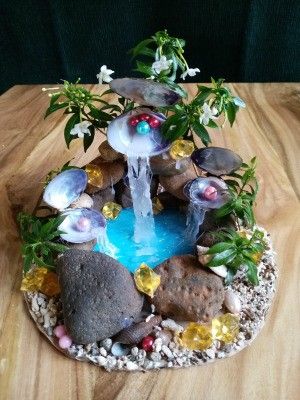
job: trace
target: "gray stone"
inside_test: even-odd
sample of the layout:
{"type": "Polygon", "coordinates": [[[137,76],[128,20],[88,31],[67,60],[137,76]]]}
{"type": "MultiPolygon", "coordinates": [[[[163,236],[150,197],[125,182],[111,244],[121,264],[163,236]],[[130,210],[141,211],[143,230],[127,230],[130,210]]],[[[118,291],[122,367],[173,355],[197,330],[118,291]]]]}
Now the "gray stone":
{"type": "Polygon", "coordinates": [[[94,209],[101,212],[102,209],[105,203],[109,202],[113,202],[115,201],[115,197],[114,190],[112,187],[108,187],[108,188],[99,191],[91,196],[94,202],[93,209],[94,209]]]}
{"type": "Polygon", "coordinates": [[[118,333],[132,320],[138,316],[142,308],[143,298],[136,289],[132,276],[124,266],[112,258],[104,254],[80,250],[72,249],[66,251],[58,260],[58,271],[61,288],[61,298],[63,309],[64,320],[67,330],[75,343],[90,343],[108,338],[118,333]]]}

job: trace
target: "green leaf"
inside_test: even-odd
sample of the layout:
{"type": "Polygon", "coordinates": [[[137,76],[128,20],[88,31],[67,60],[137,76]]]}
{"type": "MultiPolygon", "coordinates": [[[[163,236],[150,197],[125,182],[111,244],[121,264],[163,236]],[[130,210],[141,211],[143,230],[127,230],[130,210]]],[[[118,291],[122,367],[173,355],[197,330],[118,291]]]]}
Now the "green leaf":
{"type": "Polygon", "coordinates": [[[55,250],[55,251],[60,253],[65,251],[69,248],[68,247],[64,245],[59,243],[47,242],[47,247],[48,245],[50,249],[55,250]]]}
{"type": "Polygon", "coordinates": [[[51,114],[52,113],[60,109],[64,108],[68,106],[68,103],[67,102],[63,102],[65,103],[55,104],[50,105],[46,111],[45,115],[44,119],[45,118],[51,114]]]}
{"type": "Polygon", "coordinates": [[[73,114],[68,121],[65,127],[64,132],[65,141],[68,148],[72,140],[73,140],[76,138],[75,136],[70,134],[71,130],[73,129],[76,124],[80,122],[80,118],[79,114],[73,114]]]}
{"type": "Polygon", "coordinates": [[[221,242],[210,247],[210,249],[205,253],[208,254],[213,254],[220,253],[228,249],[232,248],[232,244],[231,243],[221,242]]]}
{"type": "Polygon", "coordinates": [[[236,256],[237,252],[238,251],[234,248],[230,248],[220,253],[215,254],[212,259],[211,259],[207,265],[210,267],[224,265],[228,264],[233,261],[236,256]]]}
{"type": "Polygon", "coordinates": [[[143,51],[150,43],[154,43],[154,39],[153,38],[149,38],[142,41],[136,46],[128,52],[132,53],[133,57],[135,57],[143,51]]]}
{"type": "Polygon", "coordinates": [[[150,76],[153,75],[152,67],[146,64],[139,61],[136,62],[137,66],[136,71],[140,72],[146,75],[146,76],[150,76]]]}
{"type": "Polygon", "coordinates": [[[59,93],[52,94],[50,101],[50,106],[53,106],[54,105],[61,95],[60,91],[59,93]]]}
{"type": "Polygon", "coordinates": [[[90,110],[89,115],[93,118],[100,121],[110,121],[112,120],[112,116],[109,114],[103,111],[98,109],[95,107],[91,105],[90,106],[90,110]]]}
{"type": "Polygon", "coordinates": [[[208,125],[207,123],[207,127],[214,128],[219,128],[219,127],[214,121],[210,119],[208,125]]]}
{"type": "Polygon", "coordinates": [[[236,114],[236,106],[231,102],[229,102],[226,106],[226,113],[231,126],[232,126],[235,120],[236,114]]]}
{"type": "Polygon", "coordinates": [[[95,129],[93,125],[92,125],[87,128],[89,129],[91,134],[89,135],[85,134],[83,140],[84,148],[84,152],[88,151],[87,150],[93,142],[95,133],[95,129]]]}
{"type": "Polygon", "coordinates": [[[171,116],[163,123],[162,128],[162,132],[165,137],[170,140],[173,141],[179,138],[185,134],[188,129],[188,122],[186,116],[183,114],[175,114],[171,116]]]}
{"type": "Polygon", "coordinates": [[[197,120],[195,120],[192,126],[192,128],[196,134],[201,140],[204,145],[207,146],[211,143],[210,135],[209,134],[205,127],[197,120]]]}
{"type": "Polygon", "coordinates": [[[249,260],[245,260],[245,262],[247,266],[247,277],[250,282],[254,285],[258,285],[259,282],[257,272],[257,266],[253,262],[249,260]]]}

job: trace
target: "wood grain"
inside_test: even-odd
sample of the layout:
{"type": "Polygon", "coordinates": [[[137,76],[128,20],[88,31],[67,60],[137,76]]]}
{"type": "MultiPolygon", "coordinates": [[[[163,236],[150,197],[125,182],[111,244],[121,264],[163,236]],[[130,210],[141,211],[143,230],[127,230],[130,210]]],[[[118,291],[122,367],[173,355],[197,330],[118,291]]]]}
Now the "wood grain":
{"type": "MultiPolygon", "coordinates": [[[[245,161],[256,154],[258,158],[258,175],[260,187],[256,210],[258,223],[266,227],[272,235],[274,246],[278,254],[279,277],[277,294],[265,327],[253,345],[235,357],[204,367],[195,367],[183,370],[167,370],[145,373],[108,373],[97,367],[65,358],[54,349],[37,330],[27,314],[20,291],[21,267],[20,245],[17,228],[14,221],[14,212],[22,208],[31,211],[40,194],[44,178],[48,171],[59,166],[74,157],[73,163],[80,166],[93,159],[97,153],[97,148],[102,138],[98,138],[91,149],[84,155],[80,143],[73,143],[70,150],[66,149],[63,138],[64,116],[56,114],[43,121],[43,116],[48,100],[40,86],[15,86],[0,97],[0,121],[1,125],[0,148],[0,219],[1,223],[0,238],[1,265],[0,276],[0,400],[29,399],[58,400],[63,399],[113,399],[124,400],[197,399],[213,400],[226,399],[293,400],[299,398],[300,384],[300,343],[299,339],[300,323],[300,288],[299,247],[300,196],[299,163],[300,139],[299,130],[300,84],[230,84],[233,91],[247,102],[247,109],[239,112],[237,122],[233,128],[227,127],[221,132],[213,132],[213,144],[228,147],[240,153],[245,161]]],[[[196,85],[186,85],[190,93],[196,92],[196,85]]],[[[99,87],[94,86],[92,90],[99,91],[99,87]]]]}

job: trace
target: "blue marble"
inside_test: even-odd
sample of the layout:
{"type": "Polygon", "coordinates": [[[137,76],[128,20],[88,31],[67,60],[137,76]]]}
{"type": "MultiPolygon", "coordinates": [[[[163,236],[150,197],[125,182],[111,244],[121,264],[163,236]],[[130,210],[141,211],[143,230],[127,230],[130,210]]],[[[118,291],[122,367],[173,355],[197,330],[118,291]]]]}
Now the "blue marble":
{"type": "Polygon", "coordinates": [[[140,121],[137,125],[136,130],[138,134],[142,135],[146,135],[150,132],[150,128],[151,129],[149,124],[147,123],[149,122],[144,121],[140,121]]]}
{"type": "MultiPolygon", "coordinates": [[[[134,222],[135,220],[133,209],[123,209],[116,220],[107,221],[107,235],[109,240],[117,249],[115,256],[117,260],[127,267],[129,271],[134,272],[143,261],[153,268],[165,260],[174,255],[193,254],[194,250],[194,246],[184,237],[184,233],[186,225],[186,216],[178,210],[164,210],[159,214],[154,216],[155,224],[155,238],[146,244],[138,244],[133,241],[134,222]]],[[[94,248],[94,251],[100,251],[98,243],[94,248]]]]}

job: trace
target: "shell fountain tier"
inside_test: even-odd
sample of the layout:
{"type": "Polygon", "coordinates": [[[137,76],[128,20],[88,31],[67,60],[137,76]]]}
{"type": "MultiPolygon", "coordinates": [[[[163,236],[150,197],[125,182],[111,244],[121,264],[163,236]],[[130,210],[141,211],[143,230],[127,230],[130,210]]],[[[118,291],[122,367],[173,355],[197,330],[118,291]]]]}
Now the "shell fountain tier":
{"type": "Polygon", "coordinates": [[[60,238],[70,243],[84,243],[96,239],[100,247],[105,253],[113,256],[115,250],[113,246],[109,243],[106,232],[106,220],[99,211],[87,208],[67,208],[79,198],[86,188],[88,180],[85,170],[77,169],[69,169],[60,173],[47,185],[43,195],[43,200],[50,206],[59,210],[64,218],[62,223],[60,224],[59,229],[62,232],[60,238]]]}
{"type": "MultiPolygon", "coordinates": [[[[149,157],[158,155],[163,153],[170,148],[170,143],[162,136],[161,129],[161,125],[165,121],[165,117],[161,114],[155,113],[147,108],[137,108],[113,120],[108,127],[107,136],[109,144],[117,151],[127,156],[128,170],[128,175],[135,216],[134,239],[137,243],[143,242],[147,242],[152,239],[155,234],[155,230],[150,193],[151,172],[149,162],[149,157]]],[[[173,104],[180,99],[178,94],[165,86],[154,82],[137,79],[124,78],[115,80],[110,85],[114,91],[141,104],[158,107],[173,104]]]]}

